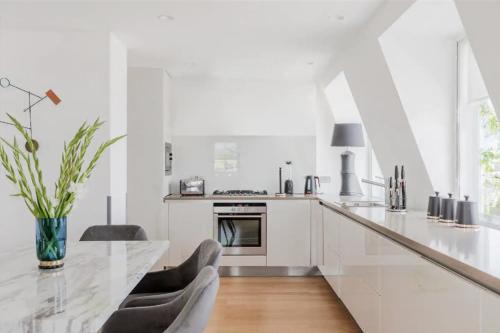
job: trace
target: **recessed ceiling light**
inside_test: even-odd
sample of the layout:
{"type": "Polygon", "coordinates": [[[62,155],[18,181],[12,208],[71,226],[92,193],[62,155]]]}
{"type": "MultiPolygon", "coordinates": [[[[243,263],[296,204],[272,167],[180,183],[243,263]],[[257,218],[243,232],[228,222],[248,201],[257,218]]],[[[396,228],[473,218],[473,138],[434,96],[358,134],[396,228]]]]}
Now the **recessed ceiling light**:
{"type": "Polygon", "coordinates": [[[342,21],[346,18],[342,15],[337,15],[336,18],[337,20],[342,21]]]}
{"type": "Polygon", "coordinates": [[[314,63],[313,61],[310,61],[306,63],[311,66],[315,64],[314,63]]]}
{"type": "Polygon", "coordinates": [[[174,20],[175,18],[173,16],[167,15],[159,15],[157,18],[160,20],[174,20]]]}

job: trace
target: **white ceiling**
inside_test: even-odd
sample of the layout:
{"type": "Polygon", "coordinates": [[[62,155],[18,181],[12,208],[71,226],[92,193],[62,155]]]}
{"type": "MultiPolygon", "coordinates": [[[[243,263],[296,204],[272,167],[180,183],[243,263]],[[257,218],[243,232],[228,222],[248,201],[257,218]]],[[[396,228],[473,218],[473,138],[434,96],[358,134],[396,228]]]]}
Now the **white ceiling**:
{"type": "Polygon", "coordinates": [[[165,68],[172,76],[203,75],[229,77],[276,78],[308,78],[320,71],[336,52],[367,22],[384,0],[276,1],[184,1],[180,2],[164,1],[117,1],[85,2],[73,0],[54,2],[40,0],[30,2],[20,1],[10,2],[0,1],[0,29],[53,29],[113,31],[129,48],[129,62],[131,66],[148,66],[165,68]],[[161,15],[167,15],[168,19],[157,19],[161,15]]]}

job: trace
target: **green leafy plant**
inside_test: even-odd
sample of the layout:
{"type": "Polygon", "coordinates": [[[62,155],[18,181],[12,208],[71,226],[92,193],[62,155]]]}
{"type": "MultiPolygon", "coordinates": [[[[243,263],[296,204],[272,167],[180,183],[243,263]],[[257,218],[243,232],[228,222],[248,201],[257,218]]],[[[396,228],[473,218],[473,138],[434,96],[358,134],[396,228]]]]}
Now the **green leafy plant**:
{"type": "Polygon", "coordinates": [[[38,156],[30,135],[17,119],[8,114],[8,116],[26,142],[32,153],[24,151],[15,138],[10,142],[1,137],[0,148],[0,160],[8,180],[17,186],[19,192],[12,195],[22,198],[30,211],[36,218],[56,218],[65,217],[69,215],[77,198],[79,190],[87,181],[96,167],[98,161],[110,146],[125,137],[125,135],[113,138],[101,144],[87,164],[86,155],[96,132],[104,123],[97,119],[93,124],[84,123],[69,142],[64,144],[59,178],[55,184],[55,192],[53,197],[49,198],[38,156]],[[6,148],[10,149],[12,157],[8,155],[6,148]],[[11,164],[11,157],[15,163],[11,164]]]}
{"type": "Polygon", "coordinates": [[[481,129],[484,139],[489,140],[490,144],[485,145],[481,150],[480,155],[480,163],[482,176],[483,200],[484,210],[486,214],[496,214],[500,213],[500,133],[500,124],[492,107],[487,103],[481,103],[479,113],[480,115],[481,129]]]}

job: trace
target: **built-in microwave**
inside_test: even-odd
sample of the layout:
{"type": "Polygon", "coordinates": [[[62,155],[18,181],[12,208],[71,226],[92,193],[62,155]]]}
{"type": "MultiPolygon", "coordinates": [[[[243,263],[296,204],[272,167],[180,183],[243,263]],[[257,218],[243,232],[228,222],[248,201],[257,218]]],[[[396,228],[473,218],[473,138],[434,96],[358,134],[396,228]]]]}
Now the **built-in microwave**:
{"type": "Polygon", "coordinates": [[[214,203],[213,207],[214,217],[214,239],[220,242],[223,247],[223,255],[266,255],[267,249],[267,208],[265,203],[255,202],[233,203],[235,202],[222,202],[220,203],[214,203]]]}

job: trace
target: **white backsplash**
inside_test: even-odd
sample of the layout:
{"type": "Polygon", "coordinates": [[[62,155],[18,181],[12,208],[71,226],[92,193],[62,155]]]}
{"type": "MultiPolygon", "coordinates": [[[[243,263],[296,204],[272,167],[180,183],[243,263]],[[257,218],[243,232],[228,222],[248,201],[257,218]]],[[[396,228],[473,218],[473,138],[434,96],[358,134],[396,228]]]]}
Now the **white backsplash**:
{"type": "Polygon", "coordinates": [[[314,174],[315,166],[315,138],[311,136],[173,136],[173,168],[171,188],[171,193],[179,193],[179,180],[195,176],[199,176],[205,179],[205,189],[207,194],[212,193],[215,189],[228,190],[232,189],[251,190],[267,190],[270,194],[278,191],[278,168],[283,166],[283,181],[288,175],[288,170],[285,166],[285,161],[289,160],[293,162],[293,170],[294,192],[303,193],[305,176],[314,174]],[[233,172],[216,172],[214,163],[215,151],[215,143],[232,143],[236,144],[239,157],[237,171],[233,172]]]}

